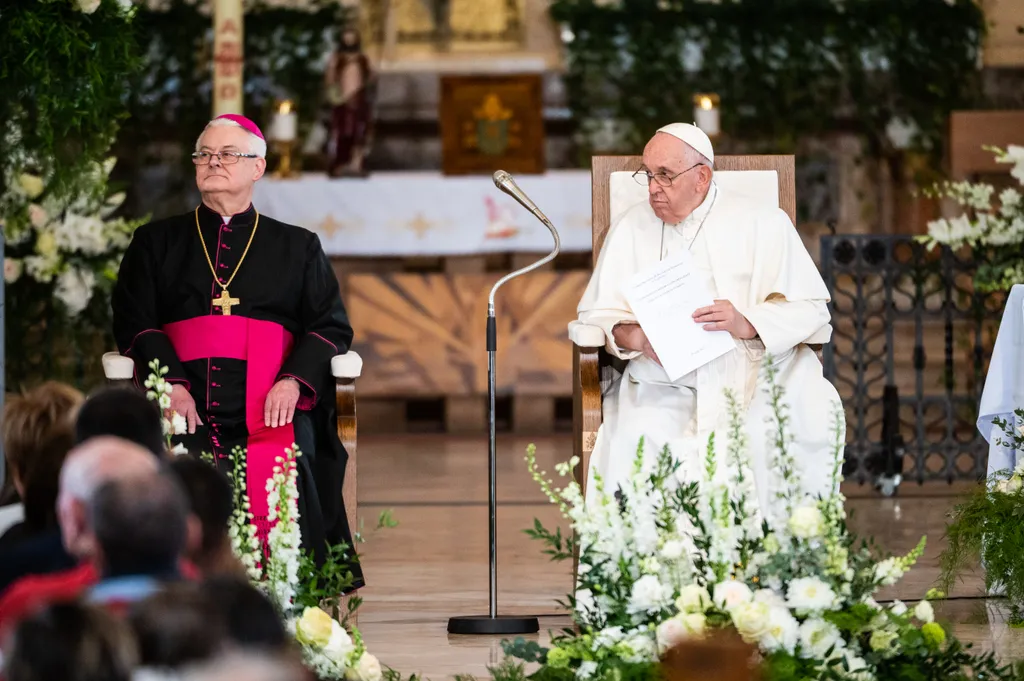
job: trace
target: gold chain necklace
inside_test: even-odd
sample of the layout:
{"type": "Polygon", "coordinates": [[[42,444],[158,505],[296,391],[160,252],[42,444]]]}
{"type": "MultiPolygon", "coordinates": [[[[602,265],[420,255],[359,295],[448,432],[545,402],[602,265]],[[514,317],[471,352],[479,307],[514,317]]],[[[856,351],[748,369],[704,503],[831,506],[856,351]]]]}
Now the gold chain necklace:
{"type": "Polygon", "coordinates": [[[243,261],[246,256],[251,245],[258,225],[259,213],[255,211],[256,217],[248,243],[233,273],[226,283],[222,284],[211,259],[202,234],[197,207],[195,211],[195,221],[204,253],[215,282],[222,290],[221,295],[212,301],[213,305],[220,308],[223,315],[231,316],[231,307],[240,304],[240,299],[231,297],[228,290],[229,286],[238,272],[243,261]]]}

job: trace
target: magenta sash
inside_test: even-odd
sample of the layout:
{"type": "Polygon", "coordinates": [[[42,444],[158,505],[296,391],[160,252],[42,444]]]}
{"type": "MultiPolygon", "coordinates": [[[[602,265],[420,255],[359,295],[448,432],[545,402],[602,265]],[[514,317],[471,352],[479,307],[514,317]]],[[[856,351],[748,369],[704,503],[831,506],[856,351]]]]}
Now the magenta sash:
{"type": "Polygon", "coordinates": [[[265,543],[273,523],[270,517],[277,509],[268,509],[266,485],[273,474],[276,458],[284,455],[284,450],[295,443],[293,424],[271,428],[265,426],[264,409],[266,399],[293,344],[293,336],[280,324],[238,316],[207,315],[165,325],[162,329],[170,339],[181,361],[222,358],[246,361],[246,379],[245,420],[248,432],[246,468],[247,491],[260,540],[265,543]]]}

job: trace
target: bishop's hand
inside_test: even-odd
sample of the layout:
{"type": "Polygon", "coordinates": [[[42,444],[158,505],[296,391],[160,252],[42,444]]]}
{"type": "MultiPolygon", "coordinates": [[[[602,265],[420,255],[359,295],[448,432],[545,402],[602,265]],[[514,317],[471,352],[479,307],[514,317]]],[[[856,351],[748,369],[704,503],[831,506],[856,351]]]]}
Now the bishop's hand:
{"type": "Polygon", "coordinates": [[[757,331],[749,321],[727,300],[715,300],[713,305],[697,309],[693,314],[693,319],[697,324],[702,324],[704,329],[708,331],[717,331],[722,330],[727,331],[736,338],[742,340],[749,340],[757,337],[757,331]]]}
{"type": "Polygon", "coordinates": [[[294,378],[283,378],[276,383],[268,394],[265,404],[265,426],[274,428],[292,423],[295,411],[300,395],[299,383],[294,378]]]}
{"type": "Polygon", "coordinates": [[[627,350],[641,352],[644,356],[661,366],[661,362],[640,325],[635,323],[619,323],[613,329],[613,335],[616,345],[627,350]]]}
{"type": "Polygon", "coordinates": [[[186,420],[189,434],[195,434],[197,426],[203,425],[199,418],[195,402],[188,390],[181,384],[173,384],[170,399],[170,404],[169,413],[176,413],[182,415],[186,420]]]}

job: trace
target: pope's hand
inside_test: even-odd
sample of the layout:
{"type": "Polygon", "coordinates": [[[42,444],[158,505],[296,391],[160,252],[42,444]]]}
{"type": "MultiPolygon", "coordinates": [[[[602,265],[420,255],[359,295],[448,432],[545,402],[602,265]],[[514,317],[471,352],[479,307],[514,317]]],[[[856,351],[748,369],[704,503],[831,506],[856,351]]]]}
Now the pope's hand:
{"type": "Polygon", "coordinates": [[[189,434],[194,434],[197,426],[203,425],[199,418],[194,400],[188,390],[181,384],[173,384],[170,399],[170,406],[169,413],[175,412],[183,416],[187,422],[189,434]]]}
{"type": "Polygon", "coordinates": [[[757,337],[757,331],[747,319],[735,309],[732,303],[727,300],[715,300],[713,305],[697,309],[693,314],[693,319],[696,323],[704,325],[704,329],[708,331],[715,331],[722,330],[727,331],[737,339],[748,340],[757,337]]]}
{"type": "Polygon", "coordinates": [[[644,331],[638,324],[632,323],[624,323],[616,325],[613,329],[613,334],[616,345],[627,350],[643,352],[642,354],[656,363],[660,366],[661,362],[649,341],[644,331]]]}
{"type": "Polygon", "coordinates": [[[278,381],[269,392],[265,404],[265,426],[274,428],[292,423],[295,409],[300,396],[300,390],[298,382],[291,378],[285,378],[278,381]]]}

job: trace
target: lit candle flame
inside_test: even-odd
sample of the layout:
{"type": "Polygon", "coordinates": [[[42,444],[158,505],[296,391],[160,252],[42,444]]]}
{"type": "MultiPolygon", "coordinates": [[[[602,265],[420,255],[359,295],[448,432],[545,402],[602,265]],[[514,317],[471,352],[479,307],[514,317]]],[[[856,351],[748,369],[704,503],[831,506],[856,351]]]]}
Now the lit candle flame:
{"type": "Polygon", "coordinates": [[[292,102],[289,100],[284,100],[279,106],[279,114],[287,114],[291,112],[292,108],[292,102]]]}
{"type": "Polygon", "coordinates": [[[699,100],[699,105],[701,109],[706,110],[711,110],[713,107],[713,103],[710,97],[702,96],[699,100]]]}

